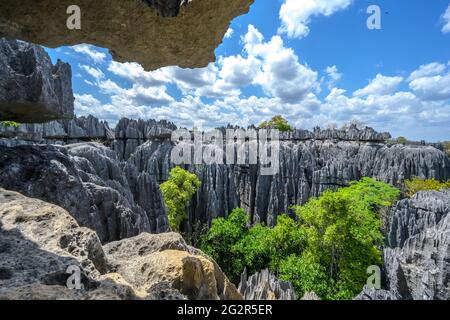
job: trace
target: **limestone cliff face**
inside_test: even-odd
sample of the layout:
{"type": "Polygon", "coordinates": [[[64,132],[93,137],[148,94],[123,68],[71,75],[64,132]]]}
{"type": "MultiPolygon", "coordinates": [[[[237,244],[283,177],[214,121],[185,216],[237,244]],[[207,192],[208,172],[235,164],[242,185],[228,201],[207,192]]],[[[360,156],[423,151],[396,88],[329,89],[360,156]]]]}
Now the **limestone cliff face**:
{"type": "MultiPolygon", "coordinates": [[[[188,222],[185,227],[188,232],[197,224],[208,224],[217,216],[225,216],[236,207],[243,207],[251,216],[253,222],[263,221],[269,225],[273,225],[279,212],[289,212],[289,206],[296,204],[304,204],[309,198],[318,196],[327,189],[335,189],[367,175],[398,186],[402,180],[415,176],[440,179],[450,179],[450,160],[441,150],[425,145],[390,145],[385,142],[390,136],[386,133],[379,133],[371,128],[359,129],[355,127],[350,127],[344,130],[323,130],[316,128],[312,131],[298,129],[280,136],[279,171],[276,175],[263,176],[259,165],[235,165],[229,164],[207,165],[185,165],[187,169],[196,173],[202,183],[201,188],[191,203],[188,222]]],[[[149,205],[155,199],[156,203],[162,203],[157,185],[167,179],[170,169],[174,166],[170,158],[175,144],[170,141],[171,132],[177,128],[174,124],[166,121],[121,119],[113,131],[107,124],[92,117],[82,117],[66,121],[57,121],[42,125],[29,125],[24,128],[0,130],[0,136],[25,135],[42,138],[41,140],[0,140],[0,144],[11,146],[38,142],[63,144],[92,139],[100,139],[110,146],[116,153],[114,161],[126,176],[137,177],[141,175],[140,179],[128,178],[134,201],[138,200],[138,205],[148,208],[157,221],[162,215],[162,211],[149,205]],[[58,134],[65,138],[56,140],[58,134]],[[34,129],[27,133],[28,128],[34,129]],[[127,164],[120,164],[123,160],[127,164]]],[[[151,230],[162,231],[161,227],[152,227],[151,230]]]]}
{"type": "Polygon", "coordinates": [[[156,235],[142,233],[137,237],[110,243],[103,247],[96,233],[88,228],[80,227],[68,212],[57,206],[35,199],[28,198],[15,192],[0,189],[0,299],[170,299],[243,299],[235,287],[230,283],[217,264],[198,250],[187,245],[179,234],[171,233],[156,235]],[[69,289],[67,285],[69,267],[77,267],[80,271],[82,287],[78,290],[69,289]]]}
{"type": "Polygon", "coordinates": [[[374,290],[366,287],[357,299],[373,300],[398,299],[431,300],[450,300],[450,189],[438,191],[423,191],[416,194],[410,199],[404,199],[398,202],[391,210],[391,217],[387,237],[387,244],[384,250],[384,271],[386,282],[385,290],[374,290]]]}
{"type": "Polygon", "coordinates": [[[48,55],[42,47],[24,42],[13,40],[9,41],[0,37],[0,120],[7,120],[25,123],[36,123],[56,119],[73,118],[74,100],[72,92],[72,75],[70,65],[59,61],[54,66],[48,55]]]}
{"type": "Polygon", "coordinates": [[[0,4],[0,37],[6,37],[10,39],[18,39],[50,47],[86,43],[109,49],[114,59],[121,62],[139,62],[147,71],[166,66],[175,65],[185,68],[204,67],[215,60],[214,51],[221,42],[231,20],[237,16],[247,13],[254,0],[232,0],[222,1],[200,0],[126,0],[79,0],[75,3],[70,0],[44,0],[39,1],[25,0],[18,2],[14,0],[2,0],[0,4]],[[81,9],[81,29],[70,30],[65,24],[70,15],[66,13],[68,7],[75,4],[81,9]]]}
{"type": "Polygon", "coordinates": [[[79,224],[92,229],[96,231],[102,242],[112,241],[134,236],[142,232],[163,232],[168,230],[165,206],[156,179],[146,173],[140,172],[132,165],[119,162],[116,153],[108,148],[96,143],[86,143],[63,146],[39,145],[27,145],[12,147],[0,146],[0,186],[10,190],[18,191],[28,196],[38,198],[60,206],[69,211],[79,224]]]}
{"type": "MultiPolygon", "coordinates": [[[[187,169],[196,173],[203,184],[191,205],[188,228],[196,221],[210,223],[213,218],[226,215],[237,206],[244,208],[251,216],[253,222],[264,222],[270,225],[274,224],[279,213],[287,212],[292,204],[304,204],[309,198],[318,196],[327,189],[335,189],[366,176],[397,185],[403,180],[415,176],[440,179],[450,179],[450,160],[442,151],[432,147],[424,146],[389,145],[380,141],[371,141],[326,139],[322,140],[312,139],[303,140],[285,140],[280,142],[280,172],[272,176],[261,175],[261,167],[257,165],[185,165],[187,169]]],[[[148,141],[137,148],[135,153],[131,155],[127,162],[131,163],[141,171],[157,178],[160,182],[166,179],[171,168],[170,155],[174,143],[166,141],[148,141]]]]}

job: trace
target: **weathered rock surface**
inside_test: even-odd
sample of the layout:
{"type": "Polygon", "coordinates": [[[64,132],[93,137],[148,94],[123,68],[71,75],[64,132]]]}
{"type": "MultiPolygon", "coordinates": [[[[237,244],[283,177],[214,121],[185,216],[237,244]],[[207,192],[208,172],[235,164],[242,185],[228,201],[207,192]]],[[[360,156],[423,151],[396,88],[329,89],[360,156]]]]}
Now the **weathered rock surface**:
{"type": "MultiPolygon", "coordinates": [[[[0,39],[0,120],[7,120],[25,123],[38,123],[53,120],[73,117],[74,99],[72,92],[71,66],[58,60],[54,66],[48,55],[42,47],[21,41],[0,39]]],[[[1,2],[0,7],[4,6],[5,2],[1,2]]],[[[0,14],[6,13],[2,8],[0,14]]],[[[4,33],[0,29],[0,36],[4,33]]]]}
{"type": "Polygon", "coordinates": [[[178,128],[172,123],[164,120],[160,121],[156,121],[151,119],[146,121],[140,119],[138,120],[133,120],[126,118],[122,118],[115,127],[115,140],[112,145],[112,149],[114,149],[122,160],[128,159],[136,150],[138,146],[149,140],[169,140],[173,131],[178,128]]]}
{"type": "Polygon", "coordinates": [[[450,300],[450,189],[438,191],[421,191],[409,199],[400,200],[392,209],[390,226],[387,236],[387,246],[384,250],[384,269],[387,290],[375,290],[366,288],[357,298],[377,300],[382,299],[450,300]]]}
{"type": "Polygon", "coordinates": [[[107,260],[100,241],[95,232],[89,229],[80,227],[70,215],[60,207],[35,199],[27,198],[17,193],[0,189],[0,299],[131,299],[136,297],[130,286],[113,282],[107,274],[107,260]],[[70,274],[66,272],[69,266],[75,266],[82,270],[81,277],[82,290],[70,290],[66,284],[70,274]]]}
{"type": "Polygon", "coordinates": [[[313,291],[311,292],[306,292],[301,299],[302,300],[314,300],[316,301],[321,300],[319,296],[314,292],[313,291]]]}
{"type": "Polygon", "coordinates": [[[148,292],[161,298],[168,297],[180,299],[184,298],[198,300],[215,299],[222,299],[231,300],[242,299],[241,295],[225,276],[218,265],[199,250],[187,245],[181,236],[176,233],[166,233],[155,235],[143,233],[138,236],[105,245],[104,249],[109,259],[110,269],[122,275],[127,282],[131,283],[133,287],[142,292],[148,292]],[[174,297],[174,290],[179,293],[174,297]]]}
{"type": "Polygon", "coordinates": [[[0,138],[21,140],[27,143],[65,144],[91,140],[113,141],[115,137],[114,132],[105,121],[101,121],[92,116],[83,117],[75,117],[69,120],[57,120],[44,123],[34,124],[21,123],[18,127],[8,127],[0,125],[0,138]]]}
{"type": "Polygon", "coordinates": [[[14,147],[0,146],[0,186],[12,190],[18,191],[28,196],[38,198],[60,206],[69,211],[79,224],[92,229],[96,231],[102,242],[111,241],[133,236],[145,231],[150,232],[162,232],[167,231],[168,227],[164,203],[156,180],[146,173],[140,172],[130,164],[125,164],[118,161],[116,153],[108,148],[96,143],[83,143],[64,146],[38,145],[26,145],[14,147]]]}
{"type": "Polygon", "coordinates": [[[19,39],[49,47],[86,43],[109,49],[114,59],[121,62],[138,62],[147,70],[153,70],[164,66],[177,65],[184,68],[204,67],[209,63],[215,60],[214,51],[221,41],[232,19],[247,12],[254,0],[237,0],[221,1],[199,0],[186,1],[176,0],[134,0],[130,1],[114,0],[79,0],[76,4],[81,10],[81,30],[71,30],[65,26],[70,15],[66,13],[69,6],[74,5],[73,1],[67,0],[54,1],[50,0],[36,2],[29,0],[18,2],[14,0],[5,0],[0,3],[0,37],[7,37],[11,39],[19,39]]]}
{"type": "Polygon", "coordinates": [[[187,299],[242,299],[241,295],[229,281],[217,265],[200,251],[187,245],[179,234],[171,233],[155,235],[143,233],[136,237],[110,243],[103,247],[95,232],[87,228],[80,227],[68,212],[57,206],[13,192],[0,189],[0,299],[187,299]],[[67,281],[70,274],[66,272],[69,266],[77,266],[81,271],[82,290],[72,290],[67,287],[67,281]]]}
{"type": "Polygon", "coordinates": [[[296,300],[295,290],[290,282],[282,281],[278,279],[267,269],[266,269],[254,274],[247,278],[247,273],[246,269],[242,274],[238,289],[243,296],[245,300],[296,300]]]}

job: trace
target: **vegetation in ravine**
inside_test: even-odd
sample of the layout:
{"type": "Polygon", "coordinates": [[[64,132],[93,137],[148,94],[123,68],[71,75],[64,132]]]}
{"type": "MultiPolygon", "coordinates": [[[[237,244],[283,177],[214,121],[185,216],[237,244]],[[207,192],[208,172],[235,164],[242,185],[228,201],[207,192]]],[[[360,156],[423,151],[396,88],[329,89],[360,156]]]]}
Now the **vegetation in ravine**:
{"type": "Polygon", "coordinates": [[[278,217],[276,226],[272,228],[259,224],[249,227],[248,215],[240,208],[234,209],[227,218],[218,218],[213,220],[210,230],[202,237],[201,249],[215,259],[233,282],[238,282],[240,273],[246,268],[250,274],[268,268],[280,278],[292,282],[299,297],[309,291],[314,291],[323,299],[351,299],[362,290],[367,278],[367,268],[372,265],[378,265],[382,263],[380,247],[383,239],[380,229],[381,221],[379,214],[380,209],[391,205],[398,195],[399,190],[387,184],[368,178],[364,178],[336,191],[326,191],[321,197],[310,199],[305,205],[293,207],[295,219],[283,214],[278,217]]]}
{"type": "Polygon", "coordinates": [[[450,188],[450,181],[441,181],[433,179],[428,179],[416,177],[415,178],[407,180],[404,181],[404,185],[406,190],[405,193],[407,197],[410,197],[420,191],[433,190],[439,190],[445,188],[450,188]]]}
{"type": "Polygon", "coordinates": [[[173,231],[180,231],[181,225],[186,218],[187,220],[187,209],[192,197],[197,191],[201,184],[196,175],[185,170],[177,166],[170,171],[168,180],[162,183],[160,187],[168,213],[169,225],[173,231]]]}

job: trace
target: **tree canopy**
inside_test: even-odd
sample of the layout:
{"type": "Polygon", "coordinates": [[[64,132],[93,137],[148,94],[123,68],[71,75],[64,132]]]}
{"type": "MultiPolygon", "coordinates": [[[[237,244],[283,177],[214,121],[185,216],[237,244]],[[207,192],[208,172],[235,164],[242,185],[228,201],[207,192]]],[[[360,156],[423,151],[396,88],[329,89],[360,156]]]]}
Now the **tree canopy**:
{"type": "Polygon", "coordinates": [[[192,197],[197,191],[201,184],[196,175],[185,170],[177,166],[170,171],[168,180],[161,184],[160,186],[164,201],[168,211],[168,218],[170,227],[175,231],[180,231],[180,227],[182,223],[187,217],[187,208],[192,197]]]}
{"type": "Polygon", "coordinates": [[[341,188],[336,191],[326,191],[320,197],[311,199],[303,206],[292,207],[297,219],[284,214],[278,216],[276,226],[272,228],[259,224],[247,228],[248,217],[242,209],[234,209],[227,219],[219,218],[214,220],[208,232],[203,236],[201,249],[215,259],[232,281],[237,282],[240,274],[246,267],[250,274],[268,268],[282,279],[292,282],[300,298],[306,292],[313,291],[324,299],[350,299],[360,292],[367,279],[366,269],[372,265],[378,265],[382,263],[380,247],[383,239],[379,211],[382,207],[390,206],[399,194],[399,190],[389,185],[370,178],[364,178],[358,182],[353,182],[347,187],[341,188]]]}
{"type": "Polygon", "coordinates": [[[284,118],[280,115],[276,115],[269,121],[262,122],[259,126],[261,128],[268,129],[272,128],[273,129],[277,129],[282,132],[292,131],[293,129],[286,119],[284,118]]]}

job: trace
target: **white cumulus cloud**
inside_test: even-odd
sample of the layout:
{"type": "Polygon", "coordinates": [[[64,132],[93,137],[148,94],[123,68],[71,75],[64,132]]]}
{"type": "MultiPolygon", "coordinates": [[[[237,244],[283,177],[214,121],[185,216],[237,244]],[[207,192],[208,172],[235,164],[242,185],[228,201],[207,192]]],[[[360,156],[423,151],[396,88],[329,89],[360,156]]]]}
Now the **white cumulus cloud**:
{"type": "Polygon", "coordinates": [[[87,56],[96,63],[101,63],[105,60],[106,56],[106,54],[100,51],[96,50],[94,46],[89,45],[85,44],[79,44],[81,45],[76,45],[71,47],[73,51],[83,54],[87,56]]]}
{"type": "Polygon", "coordinates": [[[398,76],[394,77],[384,76],[378,73],[375,78],[371,80],[369,84],[365,88],[357,90],[352,94],[357,97],[361,97],[371,95],[378,95],[376,96],[386,95],[390,94],[396,91],[397,88],[403,80],[403,78],[398,76]]]}
{"type": "Polygon", "coordinates": [[[229,28],[228,29],[224,36],[226,38],[231,38],[233,36],[234,32],[234,31],[231,27],[229,28]]]}
{"type": "Polygon", "coordinates": [[[408,79],[408,81],[412,81],[423,77],[426,77],[438,75],[445,71],[446,67],[444,64],[434,62],[424,65],[420,66],[419,68],[411,73],[408,79]]]}
{"type": "Polygon", "coordinates": [[[445,33],[450,33],[450,3],[446,11],[443,16],[444,24],[444,26],[442,28],[442,32],[445,33]]]}
{"type": "Polygon", "coordinates": [[[281,22],[281,26],[278,31],[279,33],[284,34],[291,38],[302,38],[307,36],[310,32],[309,25],[313,16],[329,16],[336,12],[347,8],[354,0],[285,0],[281,7],[279,15],[281,22]]]}

